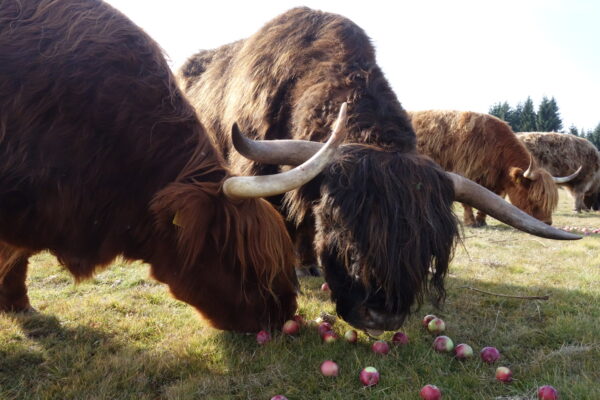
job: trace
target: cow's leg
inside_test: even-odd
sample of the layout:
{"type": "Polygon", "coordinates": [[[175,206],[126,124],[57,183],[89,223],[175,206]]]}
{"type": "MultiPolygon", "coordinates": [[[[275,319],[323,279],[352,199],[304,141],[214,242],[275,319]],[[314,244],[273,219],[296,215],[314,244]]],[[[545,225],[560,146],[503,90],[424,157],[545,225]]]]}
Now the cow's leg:
{"type": "Polygon", "coordinates": [[[483,213],[483,212],[478,210],[475,220],[476,222],[476,226],[478,227],[487,226],[486,219],[487,214],[483,213]]]}
{"type": "MultiPolygon", "coordinates": [[[[463,218],[464,225],[470,227],[479,227],[483,225],[478,224],[477,220],[475,218],[473,213],[473,209],[470,205],[462,204],[464,209],[463,218]]],[[[484,225],[485,223],[485,217],[484,219],[484,225]]]]}
{"type": "Polygon", "coordinates": [[[31,253],[15,249],[0,242],[0,312],[5,311],[22,312],[33,311],[28,298],[27,293],[26,280],[28,264],[28,259],[31,253]]]}
{"type": "Polygon", "coordinates": [[[314,248],[314,238],[315,234],[314,221],[312,217],[306,217],[298,227],[288,227],[288,230],[293,241],[299,258],[300,264],[296,271],[298,276],[320,276],[320,270],[314,248]]]}
{"type": "Polygon", "coordinates": [[[572,193],[572,195],[574,199],[574,209],[577,213],[581,213],[583,211],[590,211],[590,210],[585,203],[584,198],[585,200],[585,194],[583,193],[572,193]]]}

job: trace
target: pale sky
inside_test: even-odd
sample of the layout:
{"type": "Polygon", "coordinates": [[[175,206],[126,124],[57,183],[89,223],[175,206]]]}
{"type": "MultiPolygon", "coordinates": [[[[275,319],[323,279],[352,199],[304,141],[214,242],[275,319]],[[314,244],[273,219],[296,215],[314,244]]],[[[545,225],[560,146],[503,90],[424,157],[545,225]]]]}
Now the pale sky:
{"type": "Polygon", "coordinates": [[[514,107],[530,95],[537,109],[542,96],[556,97],[565,130],[573,123],[579,128],[594,129],[600,122],[600,0],[412,0],[317,1],[309,0],[246,1],[214,0],[108,0],[152,36],[169,55],[174,70],[198,50],[213,48],[251,35],[268,21],[290,8],[302,5],[346,16],[364,29],[376,47],[378,62],[406,110],[450,109],[486,112],[493,103],[507,101],[514,107]]]}

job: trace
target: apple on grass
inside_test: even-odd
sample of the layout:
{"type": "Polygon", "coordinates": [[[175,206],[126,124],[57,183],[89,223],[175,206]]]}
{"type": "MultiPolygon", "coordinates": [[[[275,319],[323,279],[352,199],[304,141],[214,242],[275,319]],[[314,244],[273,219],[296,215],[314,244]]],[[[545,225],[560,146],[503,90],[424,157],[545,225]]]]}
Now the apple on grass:
{"type": "Polygon", "coordinates": [[[329,360],[325,360],[321,365],[320,367],[321,373],[325,376],[338,376],[339,372],[339,368],[337,364],[333,361],[329,360]]]}
{"type": "Polygon", "coordinates": [[[433,347],[436,351],[441,352],[449,352],[453,350],[454,349],[454,345],[453,340],[446,336],[439,336],[437,337],[436,337],[433,343],[433,347]]]}
{"type": "Polygon", "coordinates": [[[423,318],[422,323],[423,327],[426,328],[428,327],[429,322],[435,318],[437,318],[438,317],[432,314],[428,314],[423,318]]]}
{"type": "Polygon", "coordinates": [[[336,341],[338,337],[334,332],[330,331],[326,332],[322,335],[322,341],[325,343],[330,344],[336,341]]]}
{"type": "Polygon", "coordinates": [[[445,322],[440,318],[434,318],[428,323],[427,327],[428,331],[434,334],[439,334],[445,331],[445,322]]]}
{"type": "Polygon", "coordinates": [[[364,386],[372,386],[376,385],[379,381],[380,376],[379,372],[373,367],[369,366],[362,369],[359,375],[359,378],[361,382],[364,386]]]}
{"type": "Polygon", "coordinates": [[[460,360],[464,360],[472,358],[474,354],[473,350],[471,346],[467,344],[462,343],[458,345],[457,345],[454,350],[455,354],[455,357],[460,360]]]}
{"type": "Polygon", "coordinates": [[[324,282],[321,286],[321,290],[324,291],[330,291],[330,290],[329,286],[327,282],[324,282]]]}
{"type": "Polygon", "coordinates": [[[409,340],[408,336],[405,333],[401,332],[396,332],[392,337],[391,341],[395,344],[402,345],[408,344],[409,340]]]}
{"type": "Polygon", "coordinates": [[[282,328],[282,332],[288,335],[294,335],[298,334],[300,330],[300,326],[299,323],[294,320],[289,320],[284,323],[284,324],[282,328]]]}
{"type": "Polygon", "coordinates": [[[508,383],[512,381],[512,371],[508,368],[503,366],[499,366],[496,370],[495,376],[497,380],[502,381],[500,382],[508,383]]]}
{"type": "Polygon", "coordinates": [[[429,384],[422,387],[422,388],[420,392],[420,397],[425,400],[440,400],[442,396],[441,390],[436,386],[434,385],[429,384]]]}
{"type": "Polygon", "coordinates": [[[351,329],[345,332],[344,337],[349,343],[356,343],[358,339],[358,335],[356,331],[351,329]]]}
{"type": "Polygon", "coordinates": [[[374,342],[372,346],[372,351],[378,354],[380,354],[385,355],[389,353],[390,349],[390,348],[387,342],[379,340],[379,341],[374,342]]]}
{"type": "Polygon", "coordinates": [[[494,347],[489,346],[483,348],[480,353],[481,360],[487,363],[491,364],[497,361],[500,357],[500,352],[494,347]]]}
{"type": "Polygon", "coordinates": [[[538,388],[538,399],[541,400],[556,400],[559,398],[559,394],[557,390],[553,386],[549,385],[545,385],[538,388]]]}
{"type": "Polygon", "coordinates": [[[303,317],[301,315],[297,314],[295,316],[294,314],[293,320],[297,322],[300,326],[304,326],[305,325],[305,321],[303,317]]]}
{"type": "Polygon", "coordinates": [[[262,345],[270,341],[271,340],[271,336],[269,332],[264,330],[262,330],[258,332],[256,336],[256,340],[258,344],[262,345]]]}
{"type": "Polygon", "coordinates": [[[271,400],[289,400],[283,395],[276,395],[272,397],[271,400]]]}

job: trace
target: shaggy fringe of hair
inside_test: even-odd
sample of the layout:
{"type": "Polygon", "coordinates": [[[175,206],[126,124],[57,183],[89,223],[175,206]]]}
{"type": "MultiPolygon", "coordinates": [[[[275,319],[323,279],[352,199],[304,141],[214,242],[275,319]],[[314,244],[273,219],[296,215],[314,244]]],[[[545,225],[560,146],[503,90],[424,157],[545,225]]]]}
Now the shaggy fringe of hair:
{"type": "Polygon", "coordinates": [[[558,190],[551,174],[547,171],[537,166],[534,161],[533,169],[537,176],[535,180],[531,181],[529,188],[528,197],[529,201],[533,204],[537,204],[547,215],[551,215],[553,211],[557,208],[559,196],[558,194],[558,190]]]}
{"type": "Polygon", "coordinates": [[[284,267],[297,265],[292,243],[280,214],[264,199],[231,200],[221,192],[222,184],[229,174],[223,176],[224,170],[216,163],[208,164],[201,159],[204,152],[201,147],[196,155],[184,170],[177,182],[170,185],[157,194],[151,207],[162,219],[159,223],[171,223],[175,215],[180,222],[177,235],[179,249],[184,259],[184,266],[179,276],[186,276],[185,272],[197,265],[204,246],[217,246],[222,260],[233,258],[240,269],[242,285],[252,265],[263,296],[269,294],[276,299],[272,286],[275,278],[283,276],[290,282],[296,284],[294,269],[284,267]]]}
{"type": "MultiPolygon", "coordinates": [[[[411,312],[411,304],[422,305],[425,293],[430,293],[434,302],[441,303],[445,297],[444,281],[459,233],[456,219],[452,211],[452,204],[454,197],[453,187],[443,171],[427,158],[413,153],[392,152],[366,145],[344,145],[341,157],[324,172],[321,203],[316,206],[315,213],[324,219],[321,227],[340,227],[326,232],[333,236],[346,266],[358,265],[358,271],[347,271],[351,275],[358,272],[363,284],[372,291],[382,288],[386,294],[390,312],[411,312]],[[338,226],[345,221],[347,226],[338,226]]],[[[301,190],[289,193],[286,197],[286,206],[297,222],[301,221],[312,205],[305,199],[314,198],[309,193],[311,184],[301,190]]]]}

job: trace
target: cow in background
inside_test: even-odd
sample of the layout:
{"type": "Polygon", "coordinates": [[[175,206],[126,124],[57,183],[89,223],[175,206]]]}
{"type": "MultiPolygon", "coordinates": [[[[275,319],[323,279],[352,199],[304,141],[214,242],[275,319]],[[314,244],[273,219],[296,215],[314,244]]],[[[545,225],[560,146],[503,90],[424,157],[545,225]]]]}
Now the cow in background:
{"type": "MultiPolygon", "coordinates": [[[[501,196],[508,195],[511,203],[528,214],[548,224],[552,224],[552,213],[558,204],[558,194],[556,183],[568,181],[574,177],[556,178],[538,164],[526,148],[518,139],[507,123],[491,115],[472,112],[430,110],[409,112],[410,117],[417,137],[417,147],[420,152],[430,157],[446,170],[459,174],[474,181],[501,196]]],[[[479,210],[475,218],[470,205],[464,203],[464,225],[478,227],[485,225],[486,213],[479,210]]]]}
{"type": "Polygon", "coordinates": [[[327,165],[343,135],[337,132],[326,150],[299,169],[269,177],[233,177],[198,120],[196,112],[181,93],[158,45],[126,17],[100,0],[3,0],[0,4],[0,311],[27,311],[31,308],[25,283],[29,256],[47,249],[79,280],[89,277],[119,256],[149,262],[152,276],[167,284],[175,297],[196,307],[216,328],[247,332],[279,326],[296,311],[295,253],[283,219],[270,203],[257,197],[279,193],[307,182],[327,165]],[[243,200],[237,192],[244,187],[243,200]]]}
{"type": "Polygon", "coordinates": [[[588,140],[574,135],[551,132],[523,132],[516,135],[533,155],[541,166],[554,175],[568,175],[581,168],[579,174],[572,180],[562,184],[569,192],[574,200],[574,208],[575,212],[588,211],[592,208],[597,208],[596,199],[600,190],[600,154],[595,146],[588,140]]]}
{"type": "Polygon", "coordinates": [[[293,9],[275,18],[250,37],[215,49],[202,51],[190,57],[178,73],[180,84],[199,112],[201,120],[237,173],[265,174],[279,172],[283,165],[296,165],[308,158],[324,141],[341,104],[348,102],[348,137],[337,159],[314,180],[279,199],[274,199],[288,218],[312,236],[303,243],[313,243],[313,249],[325,273],[338,314],[359,329],[396,330],[411,311],[426,298],[443,299],[445,294],[444,280],[458,233],[457,221],[452,211],[452,202],[456,199],[492,212],[497,217],[528,231],[553,237],[570,238],[528,216],[474,183],[454,174],[444,172],[438,165],[416,151],[416,139],[410,121],[375,60],[375,52],[365,31],[343,16],[302,8],[293,9]],[[315,142],[312,149],[290,142],[285,158],[277,142],[271,139],[307,139],[315,142]],[[260,142],[250,141],[230,126],[237,121],[241,131],[260,142]],[[255,161],[249,161],[233,150],[233,144],[246,156],[255,161]]]}

